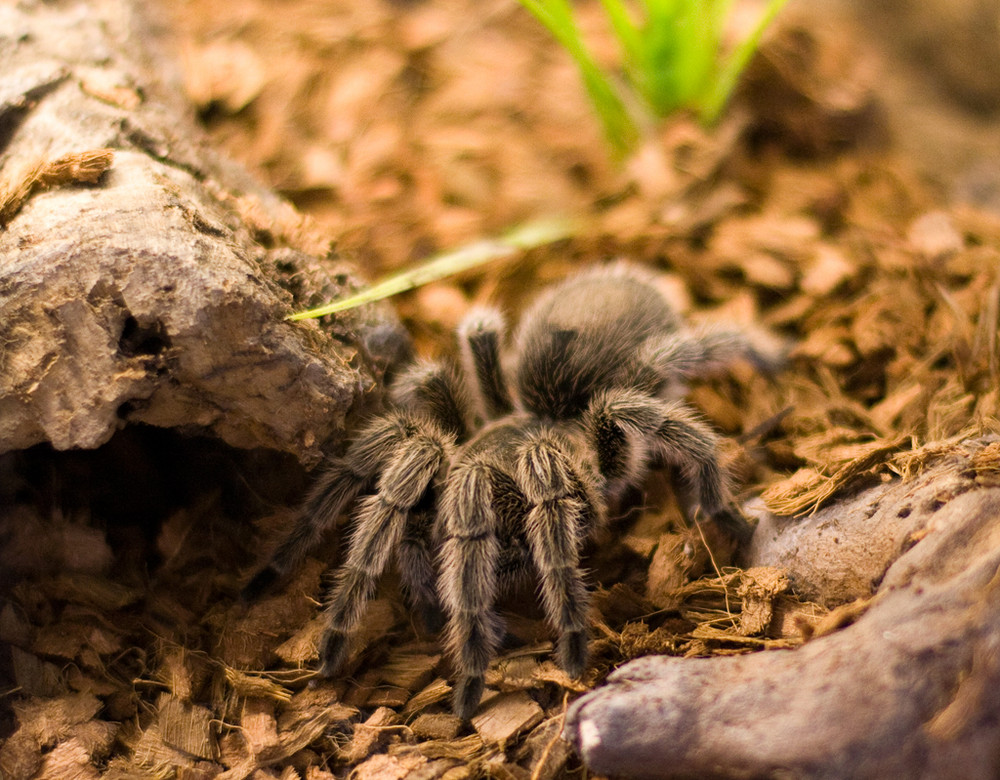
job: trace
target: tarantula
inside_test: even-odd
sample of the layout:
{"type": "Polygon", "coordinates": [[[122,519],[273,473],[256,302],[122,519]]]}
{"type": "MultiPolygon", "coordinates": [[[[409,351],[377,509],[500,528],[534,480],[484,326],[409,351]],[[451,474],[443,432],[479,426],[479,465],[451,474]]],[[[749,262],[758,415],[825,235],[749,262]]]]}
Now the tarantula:
{"type": "Polygon", "coordinates": [[[730,328],[686,329],[648,276],[625,264],[583,272],[548,290],[525,314],[508,350],[502,316],[491,309],[474,310],[457,329],[462,362],[417,362],[391,384],[391,408],[364,427],[342,457],[332,459],[304,503],[297,524],[243,594],[251,599],[297,566],[347,506],[359,496],[344,562],[336,572],[329,594],[326,628],[320,643],[321,675],[332,676],[346,658],[349,638],[393,553],[408,600],[432,629],[446,621],[446,643],[457,677],[452,701],[456,714],[468,720],[482,697],[485,672],[503,637],[503,624],[494,607],[500,593],[524,572],[535,572],[546,617],[558,635],[557,661],[570,676],[581,676],[587,661],[589,591],[581,564],[581,549],[626,489],[640,484],[649,469],[675,465],[693,504],[732,535],[745,538],[750,531],[730,501],[712,430],[677,398],[684,382],[743,357],[767,372],[777,368],[781,354],[770,341],[730,328]]]}

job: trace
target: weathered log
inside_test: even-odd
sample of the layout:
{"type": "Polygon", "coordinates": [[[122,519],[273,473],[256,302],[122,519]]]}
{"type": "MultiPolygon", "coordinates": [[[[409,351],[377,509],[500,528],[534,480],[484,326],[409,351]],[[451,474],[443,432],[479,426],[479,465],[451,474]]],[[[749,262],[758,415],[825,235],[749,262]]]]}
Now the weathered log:
{"type": "Polygon", "coordinates": [[[703,659],[648,657],[629,663],[610,676],[607,685],[580,698],[569,711],[565,733],[594,771],[637,777],[861,777],[994,778],[1000,773],[1000,524],[1000,442],[981,440],[960,445],[912,481],[894,480],[842,500],[802,521],[762,517],[752,552],[752,564],[787,566],[797,589],[832,603],[876,592],[868,610],[853,625],[810,641],[797,650],[703,659]]]}
{"type": "Polygon", "coordinates": [[[343,432],[346,414],[371,392],[381,368],[407,341],[386,308],[376,307],[327,325],[284,322],[291,310],[335,297],[354,284],[354,271],[344,263],[304,253],[321,247],[292,208],[233,165],[217,158],[203,142],[190,110],[170,78],[171,68],[137,2],[106,0],[70,5],[28,1],[0,6],[0,392],[0,453],[48,441],[55,449],[96,448],[126,423],[142,423],[212,435],[241,448],[263,447],[294,454],[305,465],[318,460],[323,443],[343,432]]]}

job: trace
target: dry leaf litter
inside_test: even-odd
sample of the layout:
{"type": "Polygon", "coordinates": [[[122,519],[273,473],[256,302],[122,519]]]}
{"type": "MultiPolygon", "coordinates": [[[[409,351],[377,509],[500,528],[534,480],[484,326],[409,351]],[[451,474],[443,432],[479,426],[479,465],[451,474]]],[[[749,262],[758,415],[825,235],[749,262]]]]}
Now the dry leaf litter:
{"type": "MultiPolygon", "coordinates": [[[[664,290],[693,321],[722,319],[771,328],[794,344],[788,369],[774,381],[743,367],[693,389],[692,401],[725,436],[724,458],[743,499],[759,494],[775,513],[804,514],[859,486],[914,472],[968,433],[996,430],[1000,317],[1000,218],[951,205],[894,156],[880,125],[875,73],[844,40],[789,23],[769,40],[729,118],[710,135],[682,118],[668,123],[619,171],[611,164],[570,63],[513,3],[286,2],[280,15],[266,2],[186,2],[174,9],[189,91],[220,147],[252,167],[310,216],[258,227],[262,241],[313,249],[335,236],[337,248],[376,275],[541,214],[569,211],[585,217],[583,232],[559,246],[402,297],[398,303],[423,353],[447,350],[447,332],[474,302],[495,301],[515,312],[533,289],[581,265],[624,256],[658,269],[664,290]]],[[[519,780],[583,775],[578,761],[558,736],[567,702],[626,660],[655,652],[692,657],[794,647],[855,618],[864,603],[829,611],[798,599],[779,569],[735,569],[700,531],[680,518],[665,479],[653,479],[636,510],[594,546],[590,562],[595,593],[590,667],[583,680],[570,680],[551,660],[552,640],[529,587],[504,603],[511,641],[489,671],[487,697],[470,725],[450,714],[449,667],[438,642],[412,625],[391,574],[370,606],[345,673],[332,681],[314,679],[323,570],[338,557],[337,533],[275,595],[247,608],[235,599],[239,587],[292,517],[291,497],[260,516],[252,532],[221,491],[207,491],[171,509],[148,540],[115,540],[93,511],[21,493],[0,516],[5,590],[0,626],[10,671],[0,768],[4,778],[116,778],[368,780],[495,777],[519,780]]],[[[602,59],[614,61],[595,14],[584,7],[602,59]]]]}

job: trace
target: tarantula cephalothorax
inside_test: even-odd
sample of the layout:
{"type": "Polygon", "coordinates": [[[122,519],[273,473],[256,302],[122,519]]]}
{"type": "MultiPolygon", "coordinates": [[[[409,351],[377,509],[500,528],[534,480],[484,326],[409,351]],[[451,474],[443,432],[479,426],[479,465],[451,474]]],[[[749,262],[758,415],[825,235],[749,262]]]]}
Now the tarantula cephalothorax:
{"type": "Polygon", "coordinates": [[[507,350],[502,317],[493,310],[475,310],[458,328],[462,365],[423,361],[404,371],[392,385],[392,407],[365,427],[342,456],[332,460],[304,503],[296,526],[244,592],[250,598],[296,567],[329,526],[360,493],[345,558],[332,583],[320,651],[322,675],[332,675],[347,657],[348,640],[393,552],[408,599],[432,628],[446,618],[446,640],[457,678],[453,701],[456,714],[469,719],[481,699],[485,672],[503,637],[502,622],[494,607],[499,595],[520,573],[535,572],[545,613],[558,636],[557,659],[568,675],[580,676],[586,665],[589,593],[580,561],[584,541],[606,520],[609,505],[652,468],[675,465],[700,511],[738,537],[747,533],[745,522],[731,506],[712,431],[676,397],[684,382],[741,357],[768,371],[777,366],[781,353],[767,341],[730,328],[685,329],[649,278],[634,268],[618,265],[581,273],[550,289],[527,311],[507,350]]]}

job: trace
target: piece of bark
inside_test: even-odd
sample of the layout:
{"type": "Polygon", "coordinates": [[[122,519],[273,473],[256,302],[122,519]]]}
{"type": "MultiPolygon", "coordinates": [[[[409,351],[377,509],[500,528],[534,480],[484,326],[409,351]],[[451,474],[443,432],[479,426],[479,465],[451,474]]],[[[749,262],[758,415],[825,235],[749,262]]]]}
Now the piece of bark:
{"type": "Polygon", "coordinates": [[[40,771],[35,776],[36,780],[66,780],[70,778],[74,780],[97,780],[100,776],[97,770],[92,763],[90,754],[83,745],[73,738],[61,743],[43,757],[40,771]]]}
{"type": "MultiPolygon", "coordinates": [[[[649,657],[627,664],[609,677],[607,685],[580,698],[569,710],[565,732],[593,771],[636,777],[756,777],[781,775],[816,778],[864,777],[993,778],[1000,772],[1000,595],[1000,492],[995,465],[980,467],[998,444],[980,440],[958,446],[953,454],[928,467],[917,480],[880,485],[831,505],[825,522],[807,518],[794,538],[805,559],[814,558],[823,581],[841,580],[853,554],[877,571],[866,550],[847,544],[849,532],[874,544],[884,533],[897,542],[880,545],[884,574],[869,610],[847,628],[811,641],[795,651],[700,659],[649,657]],[[893,517],[914,523],[901,536],[893,517]],[[938,488],[935,501],[914,501],[938,488]],[[838,562],[830,547],[847,559],[838,562]]],[[[840,582],[814,591],[845,597],[840,582]]],[[[762,548],[776,543],[776,539],[762,539],[754,562],[761,565],[762,548]]],[[[804,567],[792,576],[799,589],[807,584],[804,567]]],[[[873,578],[866,573],[855,580],[869,588],[873,578]]]]}
{"type": "Polygon", "coordinates": [[[831,607],[874,595],[889,566],[922,535],[941,507],[957,496],[976,487],[976,462],[999,445],[971,442],[964,448],[956,447],[932,468],[907,480],[897,480],[861,494],[851,500],[846,512],[844,502],[833,503],[803,518],[783,517],[769,512],[756,502],[747,508],[759,521],[745,557],[745,565],[777,567],[788,572],[794,592],[804,599],[831,607]]]}
{"type": "Polygon", "coordinates": [[[341,758],[347,763],[357,763],[373,753],[376,745],[385,733],[387,728],[396,725],[398,715],[390,709],[385,707],[378,707],[366,721],[355,726],[351,741],[342,752],[341,758]]]}
{"type": "Polygon", "coordinates": [[[456,716],[449,713],[426,713],[417,717],[411,725],[414,734],[423,739],[449,740],[456,738],[463,725],[462,721],[456,716]]]}
{"type": "Polygon", "coordinates": [[[405,755],[393,756],[381,754],[373,756],[353,769],[350,776],[356,780],[401,780],[428,762],[424,756],[414,753],[410,753],[405,755]]]}
{"type": "Polygon", "coordinates": [[[471,722],[476,731],[485,743],[503,744],[516,735],[536,726],[545,717],[541,707],[524,691],[509,693],[503,693],[496,696],[483,705],[473,717],[471,722]]]}
{"type": "Polygon", "coordinates": [[[213,731],[213,713],[205,707],[188,704],[172,696],[164,695],[160,700],[158,725],[161,737],[166,745],[198,758],[213,759],[217,753],[213,731]]]}
{"type": "Polygon", "coordinates": [[[216,435],[232,446],[288,451],[308,466],[319,460],[323,443],[343,433],[346,414],[370,392],[384,364],[406,351],[406,338],[385,307],[370,307],[327,324],[285,322],[289,312],[334,297],[355,284],[352,270],[343,263],[320,259],[288,246],[323,253],[323,241],[310,236],[295,211],[234,166],[216,158],[206,146],[177,88],[163,75],[172,73],[143,14],[143,4],[126,0],[96,0],[82,7],[29,1],[0,7],[0,28],[11,45],[0,47],[0,362],[0,453],[48,441],[57,449],[99,447],[124,423],[142,423],[216,435]]]}

